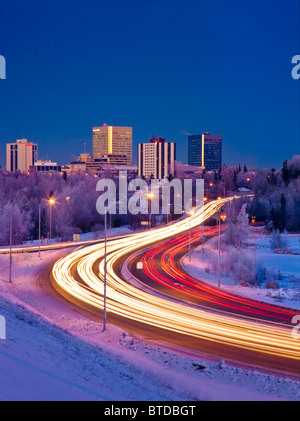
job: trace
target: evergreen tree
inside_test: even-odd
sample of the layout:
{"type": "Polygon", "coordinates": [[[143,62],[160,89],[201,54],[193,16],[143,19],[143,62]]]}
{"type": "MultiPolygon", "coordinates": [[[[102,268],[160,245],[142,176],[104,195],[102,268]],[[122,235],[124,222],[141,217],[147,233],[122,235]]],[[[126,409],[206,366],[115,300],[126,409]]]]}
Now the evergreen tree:
{"type": "Polygon", "coordinates": [[[283,165],[281,171],[282,178],[284,182],[286,185],[288,184],[290,180],[290,176],[287,160],[285,160],[284,162],[283,160],[283,165]]]}
{"type": "Polygon", "coordinates": [[[236,191],[238,188],[237,174],[235,170],[234,169],[233,180],[234,191],[236,191]]]}
{"type": "Polygon", "coordinates": [[[272,226],[274,230],[276,230],[280,228],[280,215],[277,209],[274,209],[273,205],[271,205],[270,213],[269,217],[269,221],[273,222],[272,223],[272,226]]]}
{"type": "Polygon", "coordinates": [[[280,204],[279,221],[279,229],[282,233],[286,227],[286,199],[284,193],[282,193],[280,199],[280,204]]]}
{"type": "Polygon", "coordinates": [[[273,184],[277,183],[276,182],[276,176],[275,178],[276,169],[272,168],[271,171],[270,182],[273,184]]]}

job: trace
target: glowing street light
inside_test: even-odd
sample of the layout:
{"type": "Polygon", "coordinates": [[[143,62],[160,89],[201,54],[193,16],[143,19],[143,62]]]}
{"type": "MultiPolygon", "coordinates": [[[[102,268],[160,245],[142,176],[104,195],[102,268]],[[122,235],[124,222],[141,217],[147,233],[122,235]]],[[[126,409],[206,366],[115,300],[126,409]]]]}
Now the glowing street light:
{"type": "Polygon", "coordinates": [[[148,200],[148,205],[149,221],[149,226],[151,229],[151,200],[154,196],[154,194],[150,192],[150,193],[147,194],[148,200]]]}
{"type": "Polygon", "coordinates": [[[214,218],[217,222],[218,232],[218,287],[220,287],[220,229],[221,221],[225,221],[227,217],[225,214],[222,214],[218,216],[220,217],[214,217],[213,215],[213,220],[214,218]]]}
{"type": "Polygon", "coordinates": [[[106,301],[107,293],[107,279],[106,281],[107,273],[107,212],[105,212],[105,235],[104,254],[104,286],[103,301],[104,305],[103,310],[103,333],[106,329],[106,309],[107,305],[106,301]]]}
{"type": "Polygon", "coordinates": [[[55,204],[55,200],[53,198],[49,198],[51,199],[48,199],[48,202],[50,206],[50,243],[51,245],[52,233],[52,205],[55,204]]]}
{"type": "Polygon", "coordinates": [[[218,287],[220,287],[220,231],[221,219],[224,222],[226,219],[226,215],[222,214],[221,216],[220,214],[220,219],[218,219],[218,225],[219,229],[218,236],[218,287]]]}
{"type": "MultiPolygon", "coordinates": [[[[50,206],[50,242],[51,244],[52,228],[52,205],[56,203],[55,200],[56,199],[51,198],[47,200],[47,202],[50,206]]],[[[41,236],[41,208],[43,205],[41,202],[39,205],[39,258],[40,256],[41,236]]],[[[71,199],[69,197],[65,199],[67,200],[71,199]]]]}

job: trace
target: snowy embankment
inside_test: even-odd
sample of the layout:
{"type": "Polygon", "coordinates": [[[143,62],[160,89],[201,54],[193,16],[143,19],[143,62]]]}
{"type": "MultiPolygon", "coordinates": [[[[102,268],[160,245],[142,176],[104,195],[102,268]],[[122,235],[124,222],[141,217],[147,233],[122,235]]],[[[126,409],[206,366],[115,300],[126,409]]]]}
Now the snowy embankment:
{"type": "MultiPolygon", "coordinates": [[[[270,236],[262,232],[260,228],[251,228],[247,246],[244,252],[248,253],[249,258],[254,256],[260,266],[275,274],[277,288],[267,288],[265,284],[244,286],[246,283],[239,283],[234,277],[227,273],[223,273],[221,268],[220,287],[232,293],[273,304],[300,310],[300,236],[297,234],[288,234],[284,235],[287,245],[287,251],[274,251],[270,246],[270,236]]],[[[217,270],[216,265],[218,248],[217,243],[217,238],[213,238],[206,243],[203,251],[202,245],[191,252],[191,262],[186,255],[182,260],[182,264],[185,270],[192,276],[212,285],[217,286],[217,270]]],[[[221,247],[221,267],[227,249],[221,247]]],[[[222,243],[222,234],[221,236],[221,245],[222,243]]]]}
{"type": "Polygon", "coordinates": [[[38,258],[38,253],[13,255],[13,284],[8,283],[8,255],[0,255],[0,315],[5,318],[6,330],[6,339],[0,339],[0,400],[113,400],[117,401],[160,400],[178,401],[195,400],[300,400],[300,383],[285,376],[281,377],[240,367],[230,366],[223,361],[209,360],[177,350],[171,350],[145,340],[135,337],[108,323],[106,332],[102,332],[102,320],[79,309],[55,293],[49,285],[43,270],[52,262],[69,251],[44,251],[38,258]]]}
{"type": "MultiPolygon", "coordinates": [[[[79,240],[73,241],[64,241],[60,238],[52,238],[51,245],[57,245],[61,247],[67,247],[78,244],[78,245],[82,245],[83,242],[92,242],[104,239],[105,233],[104,229],[100,230],[86,233],[79,234],[79,240]]],[[[128,225],[115,228],[107,227],[107,236],[108,240],[111,236],[125,235],[133,232],[128,225]]],[[[21,248],[28,247],[39,247],[39,240],[29,240],[23,242],[23,244],[18,245],[12,247],[17,249],[21,247],[21,248]]],[[[51,244],[48,239],[41,239],[40,244],[42,248],[51,244]]],[[[7,249],[10,247],[7,245],[5,246],[0,246],[0,254],[2,249],[7,249]]]]}

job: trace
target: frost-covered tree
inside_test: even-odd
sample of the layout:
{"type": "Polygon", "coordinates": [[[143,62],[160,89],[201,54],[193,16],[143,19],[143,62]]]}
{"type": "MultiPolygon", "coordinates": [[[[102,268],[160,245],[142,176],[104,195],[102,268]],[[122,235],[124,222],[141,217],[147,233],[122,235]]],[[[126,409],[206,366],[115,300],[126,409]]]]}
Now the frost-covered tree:
{"type": "Polygon", "coordinates": [[[5,245],[9,244],[10,240],[10,227],[12,224],[12,244],[22,244],[23,240],[30,238],[30,231],[33,225],[31,221],[31,216],[28,211],[23,210],[15,203],[6,203],[1,210],[0,217],[0,245],[5,245]]]}
{"type": "Polygon", "coordinates": [[[271,232],[270,241],[270,246],[273,250],[274,249],[286,250],[288,246],[287,241],[285,236],[281,234],[279,230],[277,229],[278,230],[274,230],[271,232]]]}
{"type": "Polygon", "coordinates": [[[236,221],[229,220],[228,227],[225,234],[225,243],[233,246],[239,248],[243,247],[247,241],[249,236],[249,216],[246,210],[247,205],[248,204],[244,203],[241,208],[237,216],[236,221]]]}

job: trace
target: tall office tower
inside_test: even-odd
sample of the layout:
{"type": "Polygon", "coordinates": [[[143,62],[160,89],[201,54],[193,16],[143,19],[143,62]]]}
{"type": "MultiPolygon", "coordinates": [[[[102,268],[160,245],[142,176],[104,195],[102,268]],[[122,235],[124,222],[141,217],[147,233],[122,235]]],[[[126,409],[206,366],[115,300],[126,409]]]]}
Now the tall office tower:
{"type": "Polygon", "coordinates": [[[132,127],[126,127],[108,126],[105,124],[101,127],[93,127],[93,159],[99,159],[106,155],[126,155],[126,165],[132,166],[132,127]]]}
{"type": "Polygon", "coordinates": [[[156,179],[162,179],[167,177],[175,172],[176,147],[176,143],[168,143],[162,138],[152,138],[149,143],[142,143],[138,144],[138,175],[143,176],[147,178],[151,176],[156,179]]]}
{"type": "Polygon", "coordinates": [[[207,171],[216,170],[222,165],[222,135],[212,135],[208,133],[204,133],[200,135],[188,135],[188,164],[196,166],[205,168],[207,171]]]}
{"type": "Polygon", "coordinates": [[[37,154],[38,148],[37,144],[28,142],[27,139],[19,139],[14,143],[8,143],[6,146],[6,169],[12,172],[16,170],[19,170],[23,172],[27,172],[32,165],[36,162],[38,157],[37,154]]]}

